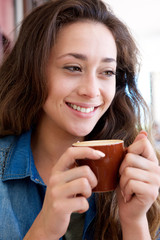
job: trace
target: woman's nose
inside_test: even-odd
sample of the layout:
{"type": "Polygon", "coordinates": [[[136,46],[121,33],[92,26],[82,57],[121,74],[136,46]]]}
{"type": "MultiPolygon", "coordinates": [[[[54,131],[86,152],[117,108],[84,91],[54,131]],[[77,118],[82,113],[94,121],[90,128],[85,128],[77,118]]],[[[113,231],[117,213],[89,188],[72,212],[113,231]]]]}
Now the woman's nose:
{"type": "Polygon", "coordinates": [[[100,87],[98,78],[97,78],[95,74],[94,76],[93,74],[91,75],[87,75],[81,79],[81,82],[78,89],[78,94],[81,95],[91,98],[94,98],[100,95],[100,87]]]}

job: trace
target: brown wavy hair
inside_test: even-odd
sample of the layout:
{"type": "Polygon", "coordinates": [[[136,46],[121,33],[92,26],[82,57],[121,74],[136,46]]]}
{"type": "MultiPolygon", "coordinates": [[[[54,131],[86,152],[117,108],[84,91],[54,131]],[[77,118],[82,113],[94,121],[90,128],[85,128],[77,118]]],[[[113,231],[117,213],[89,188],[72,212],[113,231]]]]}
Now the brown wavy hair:
{"type": "MultiPolygon", "coordinates": [[[[137,88],[137,80],[139,68],[139,53],[134,40],[126,25],[116,17],[108,5],[99,0],[53,0],[41,6],[30,13],[24,20],[22,24],[19,36],[11,53],[1,67],[0,72],[0,135],[3,136],[11,134],[18,135],[28,130],[36,125],[41,113],[42,107],[47,97],[46,73],[45,72],[50,53],[55,41],[57,33],[62,27],[68,24],[84,20],[102,23],[111,31],[115,39],[117,48],[116,94],[111,106],[98,122],[90,134],[84,139],[100,139],[119,138],[124,140],[126,146],[132,143],[135,137],[142,128],[147,128],[146,116],[147,107],[137,88]]],[[[95,239],[104,240],[113,240],[122,239],[121,227],[119,221],[117,201],[115,192],[96,195],[97,213],[95,235],[95,239]]],[[[148,218],[151,235],[154,240],[155,236],[157,230],[160,218],[159,199],[152,205],[148,213],[148,218]]]]}

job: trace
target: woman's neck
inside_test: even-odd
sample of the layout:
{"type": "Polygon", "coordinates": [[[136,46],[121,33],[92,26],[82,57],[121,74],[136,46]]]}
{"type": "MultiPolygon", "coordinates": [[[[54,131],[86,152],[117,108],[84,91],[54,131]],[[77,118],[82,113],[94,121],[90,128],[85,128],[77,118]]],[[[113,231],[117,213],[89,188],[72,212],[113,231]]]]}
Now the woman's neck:
{"type": "Polygon", "coordinates": [[[45,183],[47,184],[52,169],[61,156],[66,150],[69,146],[70,148],[74,142],[79,141],[84,139],[77,137],[76,137],[69,134],[67,132],[61,131],[61,129],[56,128],[45,125],[40,123],[34,131],[33,131],[31,139],[31,146],[33,154],[35,165],[40,175],[45,183]]]}

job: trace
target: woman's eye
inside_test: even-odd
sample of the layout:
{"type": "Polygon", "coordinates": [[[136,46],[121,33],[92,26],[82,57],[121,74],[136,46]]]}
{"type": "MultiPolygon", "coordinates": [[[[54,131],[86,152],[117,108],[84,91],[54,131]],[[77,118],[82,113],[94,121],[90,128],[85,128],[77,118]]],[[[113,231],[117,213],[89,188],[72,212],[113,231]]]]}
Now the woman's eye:
{"type": "Polygon", "coordinates": [[[116,75],[116,72],[109,70],[106,71],[105,72],[104,70],[103,75],[111,77],[112,76],[116,75]]]}
{"type": "Polygon", "coordinates": [[[63,68],[66,69],[72,72],[81,72],[81,68],[77,66],[67,66],[63,68]]]}

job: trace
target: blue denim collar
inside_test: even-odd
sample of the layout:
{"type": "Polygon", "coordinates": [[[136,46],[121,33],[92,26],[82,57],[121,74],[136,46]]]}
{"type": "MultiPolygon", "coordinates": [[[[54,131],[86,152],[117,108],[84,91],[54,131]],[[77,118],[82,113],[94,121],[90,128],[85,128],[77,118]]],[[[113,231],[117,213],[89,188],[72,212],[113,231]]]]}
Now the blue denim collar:
{"type": "Polygon", "coordinates": [[[31,139],[31,131],[29,131],[17,137],[7,137],[4,139],[6,143],[8,138],[8,146],[6,145],[6,155],[4,161],[4,169],[3,173],[2,178],[3,181],[7,180],[18,179],[29,177],[31,178],[31,180],[37,183],[44,185],[44,183],[39,174],[35,166],[34,162],[30,145],[31,139]]]}

